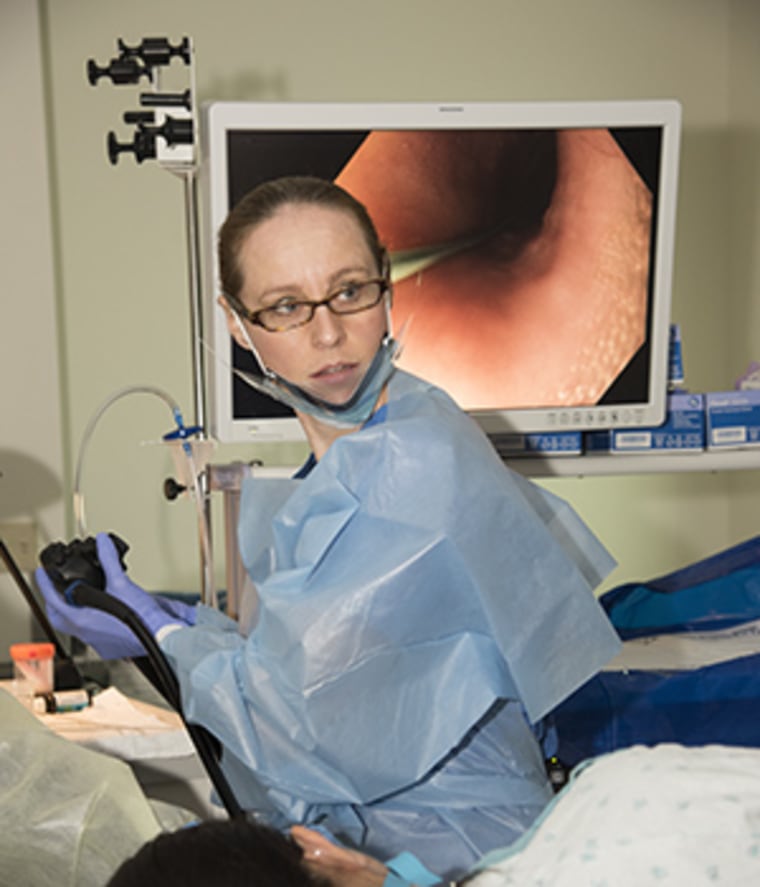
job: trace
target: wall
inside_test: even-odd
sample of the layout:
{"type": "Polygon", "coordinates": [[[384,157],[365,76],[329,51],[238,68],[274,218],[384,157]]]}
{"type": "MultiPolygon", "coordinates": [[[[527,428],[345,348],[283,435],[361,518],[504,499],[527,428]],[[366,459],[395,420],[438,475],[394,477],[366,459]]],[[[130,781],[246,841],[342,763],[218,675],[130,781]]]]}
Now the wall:
{"type": "MultiPolygon", "coordinates": [[[[58,307],[55,297],[48,164],[38,13],[36,4],[21,0],[4,0],[0,7],[0,106],[3,110],[3,135],[0,141],[0,255],[0,517],[0,523],[34,525],[39,546],[62,535],[64,523],[60,366],[57,329],[58,307]]],[[[6,660],[8,644],[29,639],[33,631],[28,606],[8,573],[0,573],[0,660],[6,660]]],[[[16,551],[9,535],[4,540],[14,558],[24,566],[23,551],[16,551]]]]}
{"type": "MultiPolygon", "coordinates": [[[[734,344],[729,355],[730,379],[742,375],[750,361],[760,361],[760,29],[757,4],[750,2],[738,2],[732,5],[731,30],[733,51],[730,58],[730,116],[728,164],[731,170],[729,196],[731,208],[729,268],[730,324],[727,332],[729,341],[734,344]]],[[[759,487],[742,476],[730,477],[727,489],[731,501],[730,520],[730,534],[738,537],[757,532],[759,487]]]]}
{"type": "MultiPolygon", "coordinates": [[[[394,101],[651,98],[676,97],[684,104],[684,127],[673,314],[683,327],[687,381],[694,390],[726,388],[759,349],[745,322],[756,315],[756,234],[736,240],[735,206],[749,222],[757,219],[757,172],[753,156],[760,106],[751,100],[760,62],[752,36],[760,30],[760,6],[740,0],[721,4],[708,0],[538,0],[529,4],[513,0],[388,0],[380,5],[328,0],[315,5],[291,0],[218,0],[213,4],[175,0],[70,0],[42,3],[44,62],[49,70],[49,118],[55,187],[53,221],[59,261],[57,280],[60,316],[64,465],[71,472],[86,425],[101,402],[126,386],[152,384],[168,392],[190,413],[192,401],[182,189],[179,180],[149,163],[138,166],[128,157],[112,168],[105,157],[105,135],[113,128],[123,140],[132,133],[120,120],[134,105],[134,89],[86,83],[85,62],[92,57],[102,64],[115,55],[117,37],[134,44],[146,35],[194,38],[199,99],[394,101]]],[[[153,443],[171,426],[170,415],[159,398],[137,395],[119,400],[101,419],[89,446],[83,485],[91,529],[114,528],[131,543],[130,564],[138,581],[152,588],[198,588],[198,559],[192,507],[185,501],[165,502],[160,485],[173,468],[165,449],[153,443]]],[[[571,500],[621,562],[610,583],[671,569],[754,533],[753,513],[735,500],[757,498],[760,472],[737,479],[722,475],[672,475],[551,481],[546,483],[571,500]]],[[[215,455],[218,462],[242,457],[240,449],[226,446],[215,455]]]]}

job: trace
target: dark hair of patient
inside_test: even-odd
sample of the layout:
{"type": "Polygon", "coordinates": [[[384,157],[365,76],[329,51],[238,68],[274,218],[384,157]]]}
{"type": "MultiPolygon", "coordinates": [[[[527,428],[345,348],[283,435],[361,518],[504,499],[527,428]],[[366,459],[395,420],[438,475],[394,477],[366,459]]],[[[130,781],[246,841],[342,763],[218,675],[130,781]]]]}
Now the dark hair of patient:
{"type": "Polygon", "coordinates": [[[302,851],[294,841],[276,830],[252,823],[244,819],[208,821],[173,832],[163,833],[143,846],[135,855],[123,863],[108,883],[107,887],[225,887],[329,887],[328,882],[314,878],[302,863],[302,851]]]}

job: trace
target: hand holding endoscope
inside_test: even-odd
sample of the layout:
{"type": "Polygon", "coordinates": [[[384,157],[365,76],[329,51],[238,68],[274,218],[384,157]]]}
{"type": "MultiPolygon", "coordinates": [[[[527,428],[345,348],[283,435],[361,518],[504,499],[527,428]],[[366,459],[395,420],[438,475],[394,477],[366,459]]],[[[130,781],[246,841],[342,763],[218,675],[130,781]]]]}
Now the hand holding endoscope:
{"type": "Polygon", "coordinates": [[[142,628],[152,637],[163,627],[173,623],[192,625],[195,621],[195,607],[180,601],[171,600],[146,592],[128,578],[124,565],[124,556],[129,546],[115,534],[100,533],[96,538],[76,539],[67,544],[54,543],[46,547],[40,555],[41,566],[35,573],[38,585],[47,605],[48,615],[55,629],[79,638],[90,645],[105,659],[128,658],[145,655],[144,633],[135,630],[133,616],[137,617],[142,628]]]}
{"type": "MultiPolygon", "coordinates": [[[[160,628],[175,623],[190,625],[195,623],[195,607],[146,592],[128,578],[122,560],[129,547],[115,534],[100,533],[96,537],[49,545],[40,554],[41,565],[34,573],[46,603],[50,621],[56,629],[75,636],[88,643],[104,658],[139,658],[147,655],[151,668],[149,677],[184,720],[178,682],[155,637],[160,628]]],[[[200,726],[184,722],[189,734],[229,815],[234,817],[245,816],[219,764],[219,748],[214,738],[200,726]]]]}
{"type": "MultiPolygon", "coordinates": [[[[68,543],[58,542],[51,543],[40,554],[40,563],[59,593],[65,595],[69,586],[78,581],[97,589],[105,590],[106,577],[98,559],[97,545],[95,537],[88,537],[84,539],[75,539],[68,543]]],[[[128,544],[115,534],[108,534],[117,551],[121,566],[125,569],[124,556],[129,549],[128,544]]]]}

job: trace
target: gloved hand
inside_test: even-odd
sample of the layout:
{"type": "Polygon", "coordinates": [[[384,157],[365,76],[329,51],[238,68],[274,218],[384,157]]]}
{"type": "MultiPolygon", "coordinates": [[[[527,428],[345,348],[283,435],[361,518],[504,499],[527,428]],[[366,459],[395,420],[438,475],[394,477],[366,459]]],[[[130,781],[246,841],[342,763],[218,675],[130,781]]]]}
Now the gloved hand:
{"type": "MultiPolygon", "coordinates": [[[[118,618],[97,609],[69,604],[56,589],[42,567],[35,570],[35,578],[45,601],[49,619],[55,629],[78,638],[91,646],[105,659],[145,656],[145,650],[130,628],[118,618]]],[[[107,532],[96,536],[98,557],[106,579],[105,593],[111,594],[132,609],[154,636],[164,626],[172,623],[190,625],[195,624],[195,606],[150,594],[131,581],[122,568],[116,548],[107,532]]]]}
{"type": "Polygon", "coordinates": [[[42,567],[38,567],[35,572],[36,582],[45,602],[47,615],[52,626],[58,631],[75,637],[92,646],[103,659],[131,658],[146,655],[146,651],[130,628],[120,620],[109,614],[93,608],[76,606],[68,603],[63,595],[59,593],[42,567]]]}
{"type": "Polygon", "coordinates": [[[117,549],[108,533],[99,533],[96,537],[96,544],[99,562],[104,572],[106,581],[106,592],[120,600],[136,613],[142,620],[148,630],[155,636],[159,629],[171,622],[188,625],[195,625],[195,607],[180,601],[167,599],[147,592],[132,582],[122,567],[117,549]]]}

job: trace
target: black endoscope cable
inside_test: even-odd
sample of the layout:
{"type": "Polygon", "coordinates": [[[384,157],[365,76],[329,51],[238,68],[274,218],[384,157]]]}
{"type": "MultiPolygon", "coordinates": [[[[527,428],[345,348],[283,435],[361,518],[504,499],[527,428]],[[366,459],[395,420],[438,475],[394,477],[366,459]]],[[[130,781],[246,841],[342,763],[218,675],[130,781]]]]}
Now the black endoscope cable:
{"type": "Polygon", "coordinates": [[[219,764],[213,737],[201,726],[188,723],[183,715],[178,681],[158,643],[134,611],[116,598],[77,579],[65,590],[65,598],[72,604],[94,608],[109,613],[126,624],[145,648],[160,685],[159,689],[179,714],[217,792],[231,819],[245,817],[245,812],[238,802],[219,764]]]}

